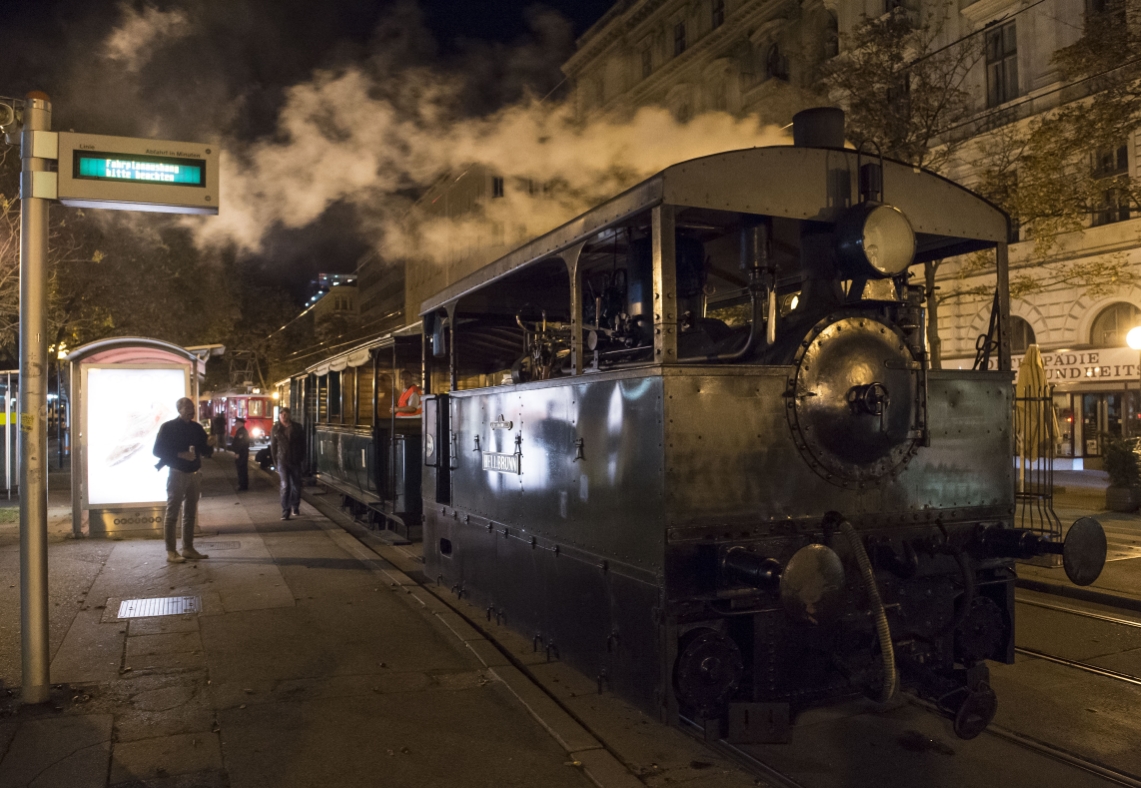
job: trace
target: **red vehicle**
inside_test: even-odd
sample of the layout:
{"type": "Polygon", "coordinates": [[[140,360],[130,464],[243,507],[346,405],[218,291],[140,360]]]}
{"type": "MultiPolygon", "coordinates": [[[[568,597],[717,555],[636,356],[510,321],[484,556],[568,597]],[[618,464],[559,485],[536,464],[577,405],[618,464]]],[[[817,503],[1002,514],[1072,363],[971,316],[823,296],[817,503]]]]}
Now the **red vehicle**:
{"type": "Polygon", "coordinates": [[[213,395],[211,399],[203,403],[201,419],[204,424],[209,424],[214,415],[221,414],[226,417],[226,431],[227,439],[232,438],[237,429],[236,418],[246,418],[245,426],[253,444],[268,443],[274,416],[274,401],[271,396],[263,394],[225,393],[220,392],[213,395]]]}

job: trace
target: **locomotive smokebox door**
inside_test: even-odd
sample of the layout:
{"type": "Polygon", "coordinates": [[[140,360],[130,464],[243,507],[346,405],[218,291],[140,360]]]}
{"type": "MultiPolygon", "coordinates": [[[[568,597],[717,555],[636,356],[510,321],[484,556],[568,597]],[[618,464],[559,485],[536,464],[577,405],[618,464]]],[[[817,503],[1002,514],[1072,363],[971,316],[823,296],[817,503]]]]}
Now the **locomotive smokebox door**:
{"type": "Polygon", "coordinates": [[[921,364],[914,359],[903,335],[895,327],[865,314],[828,318],[815,325],[796,357],[796,370],[789,382],[787,415],[797,447],[808,462],[825,479],[841,486],[856,487],[878,482],[902,467],[916,451],[921,434],[921,364]]]}

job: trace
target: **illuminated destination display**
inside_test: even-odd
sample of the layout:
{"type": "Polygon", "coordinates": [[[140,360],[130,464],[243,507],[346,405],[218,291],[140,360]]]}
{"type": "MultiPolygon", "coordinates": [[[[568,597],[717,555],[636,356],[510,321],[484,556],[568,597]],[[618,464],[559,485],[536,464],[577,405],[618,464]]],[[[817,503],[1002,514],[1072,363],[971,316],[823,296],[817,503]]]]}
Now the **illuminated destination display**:
{"type": "Polygon", "coordinates": [[[140,182],[186,186],[205,186],[205,162],[201,160],[75,151],[75,177],[80,179],[140,182]]]}

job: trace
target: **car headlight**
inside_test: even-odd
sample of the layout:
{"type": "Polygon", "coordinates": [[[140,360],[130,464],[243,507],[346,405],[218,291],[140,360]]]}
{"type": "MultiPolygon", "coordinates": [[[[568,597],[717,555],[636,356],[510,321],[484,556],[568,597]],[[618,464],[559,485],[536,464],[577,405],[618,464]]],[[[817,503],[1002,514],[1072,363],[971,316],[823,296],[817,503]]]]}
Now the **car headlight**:
{"type": "Polygon", "coordinates": [[[261,437],[264,435],[264,431],[259,428],[254,428],[251,433],[253,437],[258,438],[256,437],[261,437]]]}

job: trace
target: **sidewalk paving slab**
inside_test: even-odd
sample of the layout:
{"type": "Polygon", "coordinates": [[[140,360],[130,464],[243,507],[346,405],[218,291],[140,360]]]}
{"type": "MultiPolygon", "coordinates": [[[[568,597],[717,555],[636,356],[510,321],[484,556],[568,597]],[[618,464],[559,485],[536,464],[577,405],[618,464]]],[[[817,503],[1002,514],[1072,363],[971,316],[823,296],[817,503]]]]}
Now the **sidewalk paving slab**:
{"type": "MultiPolygon", "coordinates": [[[[161,539],[68,540],[60,517],[48,552],[51,571],[62,561],[68,570],[53,575],[53,600],[70,606],[53,614],[54,687],[49,705],[18,707],[19,667],[18,604],[0,608],[0,683],[0,710],[0,788],[53,785],[69,788],[211,788],[350,786],[547,786],[581,788],[595,782],[611,788],[622,767],[573,759],[467,645],[480,642],[478,631],[305,503],[300,517],[281,522],[274,487],[254,473],[250,493],[235,492],[232,462],[205,462],[198,545],[209,560],[168,565],[161,539]],[[196,595],[202,612],[164,617],[118,619],[122,599],[196,595]]],[[[18,545],[9,533],[0,531],[0,567],[18,565],[18,545]]],[[[599,746],[588,738],[572,745],[599,746]]]]}

